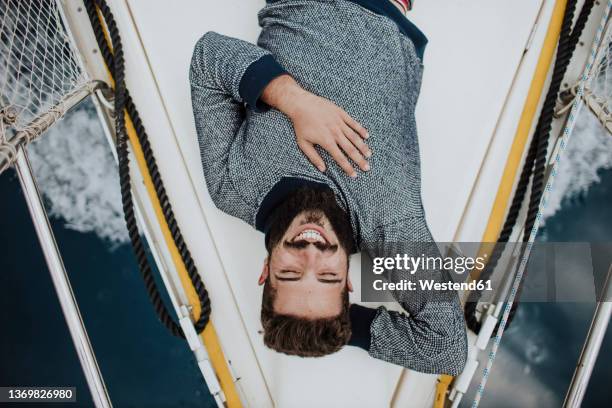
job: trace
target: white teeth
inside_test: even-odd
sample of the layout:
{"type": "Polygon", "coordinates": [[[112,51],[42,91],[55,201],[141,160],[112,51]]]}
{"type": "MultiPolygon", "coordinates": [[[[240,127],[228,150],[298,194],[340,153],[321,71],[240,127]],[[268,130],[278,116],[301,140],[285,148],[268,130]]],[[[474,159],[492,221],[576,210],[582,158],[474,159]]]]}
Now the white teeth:
{"type": "Polygon", "coordinates": [[[309,229],[304,231],[298,235],[295,239],[296,240],[314,240],[318,242],[325,243],[325,240],[318,231],[309,229]]]}

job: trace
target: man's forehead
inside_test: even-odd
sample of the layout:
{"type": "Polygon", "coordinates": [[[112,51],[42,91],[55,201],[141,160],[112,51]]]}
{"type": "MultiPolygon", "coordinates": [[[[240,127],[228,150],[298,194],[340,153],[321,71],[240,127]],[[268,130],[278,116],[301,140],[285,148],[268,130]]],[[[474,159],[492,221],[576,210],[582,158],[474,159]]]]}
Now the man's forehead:
{"type": "Polygon", "coordinates": [[[341,299],[342,287],[322,284],[315,288],[309,288],[296,282],[286,283],[279,282],[275,285],[276,293],[274,308],[277,313],[303,317],[319,318],[337,316],[341,309],[341,299]]]}

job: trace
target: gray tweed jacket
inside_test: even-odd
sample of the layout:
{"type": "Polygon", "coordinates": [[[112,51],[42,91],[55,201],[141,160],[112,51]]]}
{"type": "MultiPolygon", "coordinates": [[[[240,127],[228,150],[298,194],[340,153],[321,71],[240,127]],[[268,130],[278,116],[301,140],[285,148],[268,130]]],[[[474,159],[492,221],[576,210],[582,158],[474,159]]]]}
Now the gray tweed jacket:
{"type": "MultiPolygon", "coordinates": [[[[281,0],[267,5],[258,14],[262,31],[256,45],[210,32],[205,34],[196,44],[190,70],[192,101],[204,173],[209,193],[219,209],[254,226],[257,212],[266,194],[284,177],[293,177],[326,184],[335,192],[339,204],[348,211],[358,247],[373,257],[392,253],[390,244],[405,242],[432,242],[432,237],[425,220],[420,191],[420,163],[415,117],[415,107],[420,89],[423,66],[410,39],[401,33],[390,19],[347,0],[281,0]],[[353,179],[348,177],[326,152],[320,151],[327,165],[326,173],[319,172],[298,149],[290,120],[277,110],[246,109],[240,90],[242,77],[253,62],[270,55],[307,90],[333,101],[369,130],[368,145],[372,148],[371,170],[353,179]]],[[[463,316],[457,294],[452,291],[418,291],[392,293],[407,313],[399,313],[379,307],[371,323],[369,353],[373,357],[426,373],[444,373],[455,375],[462,371],[467,355],[466,333],[463,316]]],[[[449,281],[447,272],[435,270],[411,274],[393,273],[390,279],[449,281]]],[[[438,253],[429,244],[423,252],[438,253]]]]}

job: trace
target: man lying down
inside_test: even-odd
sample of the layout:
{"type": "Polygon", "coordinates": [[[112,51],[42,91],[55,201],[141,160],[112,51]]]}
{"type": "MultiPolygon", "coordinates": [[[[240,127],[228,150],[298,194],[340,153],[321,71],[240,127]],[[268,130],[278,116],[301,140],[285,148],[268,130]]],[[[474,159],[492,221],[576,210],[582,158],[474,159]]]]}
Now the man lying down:
{"type": "MultiPolygon", "coordinates": [[[[348,255],[360,250],[373,257],[383,256],[399,242],[432,242],[421,201],[419,152],[414,111],[421,83],[425,36],[403,15],[410,3],[401,0],[331,0],[269,0],[258,16],[262,31],[256,45],[208,31],[196,44],[190,70],[193,109],[207,188],[217,208],[240,219],[264,233],[267,252],[258,284],[264,285],[261,316],[265,345],[279,352],[306,357],[323,356],[337,351],[347,344],[365,349],[373,357],[422,372],[458,375],[465,365],[467,347],[463,316],[457,294],[451,291],[396,291],[392,293],[406,313],[349,305],[348,294],[353,289],[348,274],[348,255]]],[[[389,274],[388,280],[412,279],[451,280],[446,271],[432,270],[406,276],[400,273],[389,274]]]]}

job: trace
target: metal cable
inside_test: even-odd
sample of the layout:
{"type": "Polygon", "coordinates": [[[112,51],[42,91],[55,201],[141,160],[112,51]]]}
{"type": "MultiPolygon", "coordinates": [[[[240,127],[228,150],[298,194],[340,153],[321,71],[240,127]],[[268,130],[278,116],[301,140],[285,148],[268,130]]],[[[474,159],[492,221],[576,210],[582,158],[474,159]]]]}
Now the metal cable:
{"type": "Polygon", "coordinates": [[[169,200],[144,126],[125,84],[125,70],[122,43],[117,26],[112,13],[105,0],[85,0],[85,6],[104,60],[115,82],[115,95],[114,106],[115,110],[116,146],[118,158],[122,200],[125,220],[133,250],[149,297],[161,322],[173,335],[184,338],[183,330],[174,320],[165,304],[155,281],[135,219],[131,190],[127,137],[124,110],[126,110],[132,121],[145,158],[146,165],[151,177],[164,217],[188,274],[200,301],[201,313],[194,325],[197,333],[202,333],[209,320],[211,309],[209,296],[186,245],[176,220],[169,200]],[[97,10],[99,10],[108,30],[111,44],[108,42],[97,10]]]}

